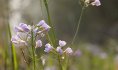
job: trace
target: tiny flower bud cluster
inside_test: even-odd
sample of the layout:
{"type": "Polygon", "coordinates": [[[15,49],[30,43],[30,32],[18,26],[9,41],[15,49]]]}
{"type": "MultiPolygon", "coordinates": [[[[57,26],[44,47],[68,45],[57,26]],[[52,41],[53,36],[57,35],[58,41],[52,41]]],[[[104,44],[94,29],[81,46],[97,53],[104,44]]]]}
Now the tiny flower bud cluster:
{"type": "Polygon", "coordinates": [[[54,51],[61,55],[66,54],[71,55],[73,52],[73,50],[69,47],[65,49],[65,50],[64,52],[62,48],[66,45],[66,42],[61,40],[59,40],[59,45],[56,49],[48,43],[48,44],[45,45],[45,50],[44,51],[48,53],[52,51],[54,51]]]}
{"type": "Polygon", "coordinates": [[[28,46],[29,42],[29,40],[30,42],[32,37],[32,33],[33,31],[33,36],[36,40],[35,41],[35,48],[43,46],[42,45],[42,43],[41,38],[44,37],[46,32],[48,32],[51,27],[49,25],[48,26],[44,20],[41,20],[38,24],[34,25],[30,26],[32,25],[28,25],[24,23],[20,23],[19,25],[15,27],[16,35],[14,36],[12,36],[11,40],[13,44],[17,47],[21,47],[28,46]]]}

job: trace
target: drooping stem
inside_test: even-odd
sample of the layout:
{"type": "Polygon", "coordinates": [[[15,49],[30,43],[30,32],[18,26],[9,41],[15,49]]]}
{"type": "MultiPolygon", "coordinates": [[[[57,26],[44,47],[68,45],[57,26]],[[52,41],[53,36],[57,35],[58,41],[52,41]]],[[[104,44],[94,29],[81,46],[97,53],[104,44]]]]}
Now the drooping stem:
{"type": "Polygon", "coordinates": [[[85,7],[86,6],[83,6],[81,11],[78,23],[74,36],[72,40],[71,44],[72,46],[74,42],[78,33],[79,28],[82,18],[85,7]]]}

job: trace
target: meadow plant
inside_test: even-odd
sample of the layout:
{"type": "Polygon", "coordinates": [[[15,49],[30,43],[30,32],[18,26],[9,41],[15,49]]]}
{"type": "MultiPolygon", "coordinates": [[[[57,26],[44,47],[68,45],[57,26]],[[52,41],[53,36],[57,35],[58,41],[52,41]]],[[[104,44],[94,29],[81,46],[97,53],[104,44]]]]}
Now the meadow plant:
{"type": "Polygon", "coordinates": [[[51,27],[46,24],[44,20],[42,20],[36,25],[31,25],[33,26],[29,25],[25,24],[26,23],[21,23],[17,26],[15,27],[16,35],[12,36],[11,40],[14,45],[15,46],[20,48],[24,57],[25,62],[29,65],[27,61],[25,56],[24,55],[23,49],[24,50],[26,48],[27,48],[31,47],[32,49],[32,56],[34,64],[34,70],[36,69],[35,64],[36,64],[35,61],[36,61],[35,56],[36,55],[35,52],[35,48],[42,47],[42,43],[41,38],[43,38],[47,32],[48,32],[51,27]]]}
{"type": "MultiPolygon", "coordinates": [[[[41,39],[45,37],[46,33],[50,30],[51,27],[47,24],[46,23],[44,20],[41,20],[38,24],[34,25],[30,26],[32,25],[28,25],[24,23],[20,23],[19,25],[15,27],[16,35],[12,36],[11,40],[14,45],[15,46],[21,49],[23,57],[24,57],[24,61],[29,65],[26,58],[24,54],[24,51],[23,51],[26,47],[28,48],[32,47],[31,48],[33,47],[34,49],[31,51],[33,51],[32,54],[33,61],[36,61],[35,57],[36,58],[35,54],[36,56],[35,50],[37,48],[41,48],[43,45],[43,43],[41,39]],[[34,45],[31,45],[32,44],[34,45]]],[[[61,40],[59,40],[58,46],[59,47],[55,48],[49,43],[45,44],[45,47],[44,52],[48,53],[52,53],[51,52],[55,54],[55,55],[59,55],[59,58],[63,56],[64,55],[72,55],[73,51],[70,47],[69,47],[64,50],[62,49],[66,44],[66,42],[61,40]]],[[[34,70],[36,69],[35,66],[36,66],[35,64],[37,63],[33,62],[35,63],[34,66],[34,70]]],[[[59,60],[60,62],[60,59],[59,60]]]]}
{"type": "MultiPolygon", "coordinates": [[[[45,5],[47,10],[48,18],[49,25],[43,20],[41,20],[38,24],[32,25],[28,25],[24,23],[21,23],[17,26],[15,28],[16,35],[13,35],[11,39],[11,40],[14,45],[15,46],[21,49],[22,54],[24,58],[24,60],[27,64],[29,67],[29,63],[26,57],[25,58],[24,49],[27,48],[31,48],[32,50],[32,57],[31,57],[33,64],[33,70],[36,70],[36,64],[37,58],[36,49],[39,48],[43,48],[42,50],[44,51],[43,54],[48,53],[48,54],[52,53],[55,56],[57,56],[59,64],[59,68],[61,68],[58,70],[66,70],[68,65],[68,62],[69,56],[73,55],[78,56],[82,55],[81,54],[80,50],[79,49],[75,52],[69,47],[65,47],[67,43],[65,42],[67,41],[59,40],[58,43],[58,45],[54,43],[57,43],[56,40],[55,36],[53,35],[55,34],[53,25],[51,23],[50,14],[49,16],[48,6],[46,0],[44,0],[45,5]],[[45,38],[48,37],[48,43],[43,42],[42,39],[43,38],[45,38]],[[52,27],[53,30],[50,32],[52,32],[49,36],[48,33],[52,27]],[[66,60],[66,62],[65,63],[61,61],[66,60]],[[66,67],[64,64],[67,64],[66,67]],[[46,47],[43,47],[44,46],[46,47]]],[[[99,0],[95,0],[93,1],[89,0],[85,0],[81,2],[85,3],[84,4],[82,8],[82,9],[78,23],[77,28],[76,30],[71,44],[73,45],[73,44],[78,32],[79,26],[81,22],[84,9],[90,5],[95,6],[100,6],[101,4],[99,0]]],[[[42,62],[42,65],[45,65],[45,59],[43,58],[41,58],[42,62]]],[[[45,55],[41,55],[41,57],[43,56],[45,55]]]]}

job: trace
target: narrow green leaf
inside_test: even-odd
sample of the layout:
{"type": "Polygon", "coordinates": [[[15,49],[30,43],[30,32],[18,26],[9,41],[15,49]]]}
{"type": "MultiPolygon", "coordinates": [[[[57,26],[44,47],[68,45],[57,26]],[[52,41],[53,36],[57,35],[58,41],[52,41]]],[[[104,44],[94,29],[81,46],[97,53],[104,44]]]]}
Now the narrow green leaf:
{"type": "MultiPolygon", "coordinates": [[[[13,68],[13,70],[17,70],[18,69],[17,62],[16,51],[14,46],[11,42],[10,40],[11,47],[12,59],[12,63],[11,61],[13,68]]],[[[8,24],[9,37],[11,40],[11,31],[9,23],[8,24]]]]}

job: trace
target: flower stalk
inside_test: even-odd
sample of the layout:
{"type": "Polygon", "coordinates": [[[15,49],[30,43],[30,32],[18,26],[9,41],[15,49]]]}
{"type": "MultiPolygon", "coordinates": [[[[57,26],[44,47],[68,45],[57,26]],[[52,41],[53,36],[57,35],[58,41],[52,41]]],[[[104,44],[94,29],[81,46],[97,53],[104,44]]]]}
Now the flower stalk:
{"type": "MultiPolygon", "coordinates": [[[[17,70],[18,69],[17,62],[16,53],[14,45],[12,43],[10,44],[11,48],[12,58],[12,62],[13,70],[17,70]]],[[[10,40],[11,38],[11,31],[9,23],[8,24],[8,29],[10,40]]]]}
{"type": "Polygon", "coordinates": [[[82,8],[78,22],[78,24],[73,38],[71,44],[72,46],[74,44],[76,37],[77,36],[80,25],[84,11],[85,7],[85,4],[82,8]]]}
{"type": "Polygon", "coordinates": [[[61,57],[62,56],[58,55],[58,59],[59,65],[60,70],[64,70],[63,69],[61,62],[61,57]]]}
{"type": "Polygon", "coordinates": [[[34,42],[33,31],[33,27],[31,30],[31,39],[32,51],[33,63],[33,70],[36,70],[36,66],[35,59],[35,51],[34,42]]]}
{"type": "Polygon", "coordinates": [[[48,35],[48,39],[52,45],[52,46],[56,46],[56,36],[54,26],[51,22],[51,19],[48,6],[47,0],[43,0],[44,2],[45,7],[46,9],[48,21],[48,24],[52,27],[52,31],[51,29],[50,32],[46,35],[48,35]]]}

